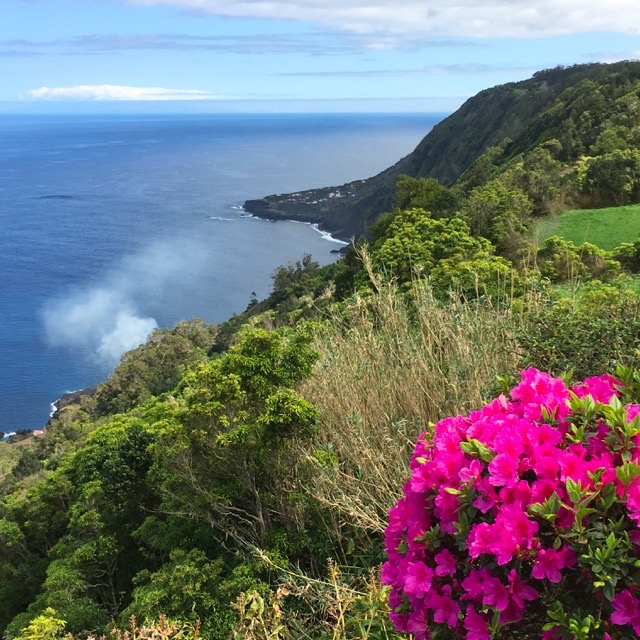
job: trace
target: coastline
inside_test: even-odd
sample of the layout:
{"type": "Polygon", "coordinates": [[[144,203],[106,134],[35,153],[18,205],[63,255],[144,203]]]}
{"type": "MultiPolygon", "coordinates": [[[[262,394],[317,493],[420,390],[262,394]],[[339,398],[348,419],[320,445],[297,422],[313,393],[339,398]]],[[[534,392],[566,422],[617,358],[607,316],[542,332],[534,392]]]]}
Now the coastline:
{"type": "Polygon", "coordinates": [[[362,179],[338,186],[323,187],[282,194],[272,194],[259,199],[246,200],[242,207],[245,212],[259,218],[275,221],[285,220],[316,225],[319,232],[328,234],[332,240],[348,245],[365,230],[359,230],[352,219],[353,207],[368,190],[370,180],[362,179]]]}
{"type": "Polygon", "coordinates": [[[244,205],[237,207],[243,212],[241,217],[252,217],[263,220],[273,222],[291,222],[310,226],[314,229],[327,241],[341,245],[341,249],[335,251],[341,254],[352,242],[354,238],[347,238],[334,229],[329,228],[323,220],[310,220],[309,217],[303,214],[297,215],[291,212],[284,213],[274,210],[268,205],[266,200],[251,200],[245,201],[244,205]],[[266,206],[262,207],[257,203],[265,202],[266,206]]]}

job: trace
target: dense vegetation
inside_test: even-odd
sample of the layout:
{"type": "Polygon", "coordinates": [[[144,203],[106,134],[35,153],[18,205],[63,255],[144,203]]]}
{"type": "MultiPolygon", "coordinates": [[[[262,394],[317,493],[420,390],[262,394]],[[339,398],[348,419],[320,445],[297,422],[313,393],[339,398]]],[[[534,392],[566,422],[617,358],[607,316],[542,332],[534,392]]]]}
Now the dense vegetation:
{"type": "MultiPolygon", "coordinates": [[[[415,153],[440,179],[393,173],[395,203],[369,229],[367,242],[357,243],[339,263],[322,269],[308,257],[275,271],[271,295],[217,328],[196,320],[153,333],[146,344],[125,355],[109,380],[57,413],[41,438],[0,447],[0,628],[6,638],[52,639],[64,631],[77,637],[110,632],[113,637],[239,638],[398,638],[388,618],[387,590],[378,579],[389,510],[399,497],[415,442],[430,422],[477,409],[530,365],[575,381],[626,365],[630,393],[638,393],[636,350],[640,347],[640,304],[633,275],[640,269],[640,240],[620,244],[612,251],[551,236],[540,248],[528,240],[532,222],[569,204],[594,206],[633,203],[640,200],[635,153],[640,125],[640,62],[543,71],[530,80],[481,93],[431,134],[415,153]],[[461,127],[466,118],[474,131],[461,127]]],[[[547,610],[539,610],[533,632],[539,638],[547,610]]]]}
{"type": "Polygon", "coordinates": [[[401,174],[416,178],[435,178],[444,185],[468,191],[508,172],[504,178],[511,187],[520,187],[533,203],[535,214],[547,213],[568,203],[581,207],[633,203],[638,193],[638,92],[640,85],[640,61],[626,61],[609,65],[593,64],[554,68],[538,72],[530,79],[488,89],[471,98],[453,114],[434,127],[413,152],[382,173],[361,183],[353,183],[339,188],[354,193],[354,197],[331,199],[320,206],[305,202],[303,191],[293,210],[285,205],[289,196],[272,196],[249,204],[249,209],[267,217],[287,216],[318,223],[346,240],[362,235],[381,213],[391,210],[394,202],[394,188],[401,174]]]}

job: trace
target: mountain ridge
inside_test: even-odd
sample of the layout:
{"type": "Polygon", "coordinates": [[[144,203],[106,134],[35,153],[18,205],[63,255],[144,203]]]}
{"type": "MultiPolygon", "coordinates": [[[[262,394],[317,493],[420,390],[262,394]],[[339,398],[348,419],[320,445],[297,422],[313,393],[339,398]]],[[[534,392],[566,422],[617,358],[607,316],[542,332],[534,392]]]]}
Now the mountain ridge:
{"type": "Polygon", "coordinates": [[[450,187],[490,148],[504,143],[503,158],[508,159],[523,153],[551,137],[548,133],[562,128],[561,114],[554,114],[553,109],[561,95],[585,81],[619,83],[640,79],[640,61],[625,61],[611,64],[593,63],[548,69],[537,72],[530,78],[485,89],[467,100],[460,108],[432,128],[412,152],[390,167],[375,176],[343,185],[303,191],[294,194],[270,195],[265,198],[245,201],[245,210],[257,216],[273,219],[291,219],[318,224],[323,229],[344,240],[360,237],[381,214],[392,209],[395,198],[395,186],[399,176],[405,174],[415,178],[435,178],[450,187]],[[328,193],[351,192],[349,197],[329,199],[328,193]]]}

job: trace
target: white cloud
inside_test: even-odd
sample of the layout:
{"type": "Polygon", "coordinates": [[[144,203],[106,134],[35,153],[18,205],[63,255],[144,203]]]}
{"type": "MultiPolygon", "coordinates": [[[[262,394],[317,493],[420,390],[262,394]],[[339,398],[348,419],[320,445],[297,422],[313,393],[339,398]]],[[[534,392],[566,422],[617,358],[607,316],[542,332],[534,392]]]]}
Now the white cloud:
{"type": "Polygon", "coordinates": [[[207,91],[170,89],[159,87],[138,87],[111,85],[78,85],[70,87],[43,87],[26,92],[23,98],[34,100],[48,100],[109,101],[157,101],[213,99],[217,97],[207,91]]]}
{"type": "Polygon", "coordinates": [[[612,32],[640,34],[640,2],[636,0],[491,0],[350,0],[346,2],[342,0],[128,0],[143,5],[170,5],[193,10],[229,16],[285,19],[312,22],[362,34],[406,36],[512,37],[521,38],[532,38],[591,32],[612,32]]]}

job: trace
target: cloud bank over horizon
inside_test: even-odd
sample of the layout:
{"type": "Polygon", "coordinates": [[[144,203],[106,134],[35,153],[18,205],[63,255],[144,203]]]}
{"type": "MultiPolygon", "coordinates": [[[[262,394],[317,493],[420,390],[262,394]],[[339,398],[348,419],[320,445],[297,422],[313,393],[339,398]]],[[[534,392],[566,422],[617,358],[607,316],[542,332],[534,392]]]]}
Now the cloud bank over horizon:
{"type": "Polygon", "coordinates": [[[79,85],[68,87],[42,87],[28,91],[22,95],[22,99],[31,100],[60,101],[157,101],[196,100],[212,100],[217,98],[210,92],[192,89],[187,90],[158,87],[139,87],[102,84],[104,85],[79,85]]]}
{"type": "MultiPolygon", "coordinates": [[[[640,4],[635,0],[610,0],[604,4],[601,0],[531,0],[522,3],[511,0],[386,0],[351,0],[347,3],[337,0],[256,0],[249,2],[244,0],[129,0],[134,4],[147,6],[166,5],[204,13],[245,18],[265,18],[309,22],[341,30],[362,34],[416,37],[435,36],[478,38],[539,38],[581,33],[609,32],[640,35],[640,4]]],[[[392,46],[394,42],[383,40],[378,43],[381,48],[392,46]]]]}

